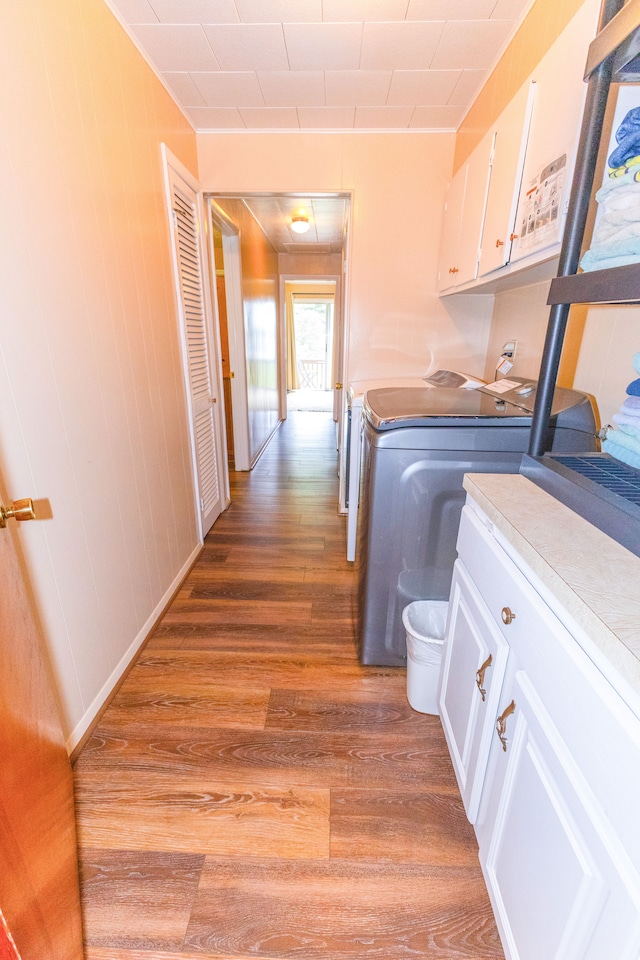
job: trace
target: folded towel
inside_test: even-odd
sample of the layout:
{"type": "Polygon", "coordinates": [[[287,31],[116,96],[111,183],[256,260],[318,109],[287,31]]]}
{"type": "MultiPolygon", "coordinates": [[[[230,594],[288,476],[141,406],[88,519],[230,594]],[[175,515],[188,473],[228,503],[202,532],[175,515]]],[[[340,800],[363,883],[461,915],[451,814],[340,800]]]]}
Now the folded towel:
{"type": "Polygon", "coordinates": [[[632,167],[636,167],[640,165],[640,156],[632,156],[625,160],[623,165],[616,167],[608,167],[608,176],[611,178],[618,178],[624,176],[632,167]]]}
{"type": "Polygon", "coordinates": [[[621,445],[612,441],[607,438],[602,444],[602,450],[618,460],[636,468],[640,468],[640,453],[636,453],[621,445]]]}
{"type": "Polygon", "coordinates": [[[608,158],[609,167],[618,167],[624,164],[630,158],[640,152],[640,108],[636,107],[628,111],[615,132],[615,138],[618,145],[608,158]]]}
{"type": "MultiPolygon", "coordinates": [[[[621,424],[618,427],[618,431],[623,434],[633,437],[637,440],[640,440],[640,431],[635,427],[631,425],[621,424]]],[[[615,434],[614,437],[615,440],[615,434]]]]}
{"type": "Polygon", "coordinates": [[[632,194],[629,189],[636,185],[640,179],[640,166],[636,163],[627,168],[623,168],[613,171],[616,175],[606,178],[596,194],[596,198],[600,204],[610,197],[612,203],[618,203],[620,197],[627,195],[627,201],[632,194]]]}
{"type": "Polygon", "coordinates": [[[580,262],[580,266],[584,272],[634,264],[640,262],[640,250],[635,253],[624,255],[617,255],[607,256],[605,251],[600,252],[589,250],[585,254],[580,262]]]}
{"type": "Polygon", "coordinates": [[[629,207],[633,207],[636,203],[634,196],[640,181],[640,165],[636,165],[621,172],[617,171],[618,176],[606,178],[595,195],[599,205],[598,221],[600,221],[604,211],[608,210],[620,212],[629,207]]]}
{"type": "Polygon", "coordinates": [[[640,408],[630,408],[625,409],[623,403],[617,415],[620,415],[632,419],[635,423],[640,422],[640,408]]]}
{"type": "Polygon", "coordinates": [[[610,440],[615,443],[626,448],[631,451],[640,455],[640,439],[621,430],[610,430],[607,433],[606,441],[610,440]]]}
{"type": "Polygon", "coordinates": [[[617,176],[606,178],[596,193],[596,198],[599,203],[607,202],[614,209],[618,209],[628,203],[633,196],[633,189],[640,180],[640,164],[627,168],[623,168],[615,172],[617,176]]]}
{"type": "Polygon", "coordinates": [[[619,414],[614,414],[612,418],[614,422],[622,427],[626,427],[625,432],[634,433],[640,438],[640,416],[633,416],[621,413],[619,414]]]}
{"type": "Polygon", "coordinates": [[[633,172],[626,173],[623,177],[613,180],[607,180],[595,195],[598,203],[598,218],[594,233],[594,237],[612,225],[633,222],[637,217],[640,193],[640,168],[635,168],[633,172]]]}
{"type": "MultiPolygon", "coordinates": [[[[596,254],[600,257],[627,256],[636,254],[640,248],[640,203],[634,212],[634,216],[638,219],[636,223],[619,223],[594,233],[589,250],[592,255],[596,254]]],[[[638,198],[640,201],[640,184],[638,184],[638,198]]]]}
{"type": "MultiPolygon", "coordinates": [[[[598,225],[597,231],[592,240],[591,248],[613,243],[631,242],[640,235],[640,203],[630,211],[628,207],[619,213],[609,209],[606,215],[598,225]]],[[[640,184],[638,184],[638,199],[640,202],[640,184]]]]}
{"type": "Polygon", "coordinates": [[[632,167],[621,176],[606,180],[596,195],[598,206],[598,214],[591,241],[590,248],[583,257],[580,264],[583,270],[587,271],[632,263],[640,261],[640,165],[632,167]]]}
{"type": "Polygon", "coordinates": [[[621,412],[626,413],[640,413],[640,396],[627,396],[621,406],[621,412]]]}
{"type": "Polygon", "coordinates": [[[626,393],[630,396],[636,397],[640,397],[640,377],[630,383],[627,388],[626,393]]]}

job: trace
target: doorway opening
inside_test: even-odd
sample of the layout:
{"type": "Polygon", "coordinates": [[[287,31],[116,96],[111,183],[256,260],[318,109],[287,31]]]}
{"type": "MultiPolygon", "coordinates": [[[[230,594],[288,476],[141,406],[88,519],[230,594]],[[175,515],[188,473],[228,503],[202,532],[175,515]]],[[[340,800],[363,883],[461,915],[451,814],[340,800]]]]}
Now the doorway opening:
{"type": "Polygon", "coordinates": [[[223,233],[212,217],[212,230],[213,252],[215,275],[215,289],[219,326],[221,363],[224,401],[227,455],[229,466],[233,470],[235,463],[233,419],[233,406],[231,384],[231,372],[226,294],[223,243],[223,233]]]}
{"type": "MultiPolygon", "coordinates": [[[[351,194],[226,194],[207,195],[211,223],[209,251],[216,278],[214,299],[219,322],[228,460],[234,471],[251,470],[290,409],[330,410],[337,425],[337,449],[342,447],[343,385],[347,335],[345,311],[348,226],[351,194]],[[306,312],[299,351],[303,368],[288,380],[287,371],[289,356],[285,284],[298,284],[296,308],[306,312]],[[295,214],[304,208],[307,227],[303,235],[294,230],[295,214]],[[316,305],[309,304],[309,293],[316,305]]],[[[292,318],[290,343],[295,347],[292,318]]]]}
{"type": "Polygon", "coordinates": [[[285,309],[287,376],[287,410],[328,411],[333,410],[334,396],[335,341],[334,334],[334,313],[336,286],[335,281],[308,281],[285,282],[285,309]]]}

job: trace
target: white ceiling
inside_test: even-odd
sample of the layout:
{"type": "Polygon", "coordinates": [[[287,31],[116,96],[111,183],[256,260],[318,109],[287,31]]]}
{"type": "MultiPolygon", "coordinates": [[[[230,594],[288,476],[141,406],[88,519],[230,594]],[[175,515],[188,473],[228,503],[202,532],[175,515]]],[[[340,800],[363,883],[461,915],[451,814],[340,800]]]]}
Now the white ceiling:
{"type": "Polygon", "coordinates": [[[271,195],[259,196],[243,197],[245,204],[259,224],[273,246],[278,253],[301,253],[308,252],[329,254],[342,252],[346,234],[348,214],[348,199],[343,196],[313,196],[271,195]],[[309,230],[303,234],[298,234],[291,230],[291,217],[303,212],[309,220],[309,230]]]}
{"type": "Polygon", "coordinates": [[[456,128],[493,65],[520,23],[533,0],[106,0],[198,131],[215,130],[423,130],[456,128]]]}

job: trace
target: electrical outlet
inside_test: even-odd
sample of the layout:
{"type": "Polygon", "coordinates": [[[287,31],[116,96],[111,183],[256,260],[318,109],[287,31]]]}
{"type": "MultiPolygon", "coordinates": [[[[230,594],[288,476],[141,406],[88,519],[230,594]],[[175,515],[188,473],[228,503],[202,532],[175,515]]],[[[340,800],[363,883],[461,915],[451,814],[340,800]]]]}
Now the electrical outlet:
{"type": "Polygon", "coordinates": [[[504,344],[501,355],[504,357],[506,356],[513,364],[514,359],[515,360],[517,348],[517,341],[513,340],[515,341],[510,341],[504,344]]]}

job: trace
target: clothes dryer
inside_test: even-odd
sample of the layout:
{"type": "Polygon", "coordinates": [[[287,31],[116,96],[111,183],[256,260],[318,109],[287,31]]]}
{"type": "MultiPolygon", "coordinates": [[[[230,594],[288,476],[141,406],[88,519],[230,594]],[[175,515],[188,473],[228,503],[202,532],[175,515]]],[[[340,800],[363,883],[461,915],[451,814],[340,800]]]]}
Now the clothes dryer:
{"type": "Polygon", "coordinates": [[[341,497],[347,516],[347,561],[354,561],[356,553],[357,527],[362,445],[362,412],[364,398],[368,390],[396,387],[426,389],[433,387],[442,388],[473,389],[483,385],[485,381],[466,373],[441,369],[423,377],[402,377],[353,381],[348,386],[344,433],[346,450],[344,470],[344,491],[341,497]]]}
{"type": "Polygon", "coordinates": [[[344,435],[346,445],[344,475],[344,504],[347,515],[347,561],[354,561],[356,552],[356,544],[362,441],[362,412],[364,396],[368,390],[395,387],[415,387],[421,389],[427,388],[424,378],[397,377],[391,378],[352,381],[348,386],[344,435]]]}
{"type": "MultiPolygon", "coordinates": [[[[363,407],[363,461],[358,528],[360,661],[365,664],[400,665],[406,663],[406,640],[401,618],[404,607],[415,599],[448,600],[460,517],[465,496],[462,484],[464,473],[517,473],[528,442],[536,383],[516,381],[510,394],[491,395],[491,384],[478,390],[393,388],[367,390],[363,407]]],[[[597,450],[595,413],[590,399],[582,393],[557,388],[552,413],[550,444],[557,453],[597,450]]]]}

